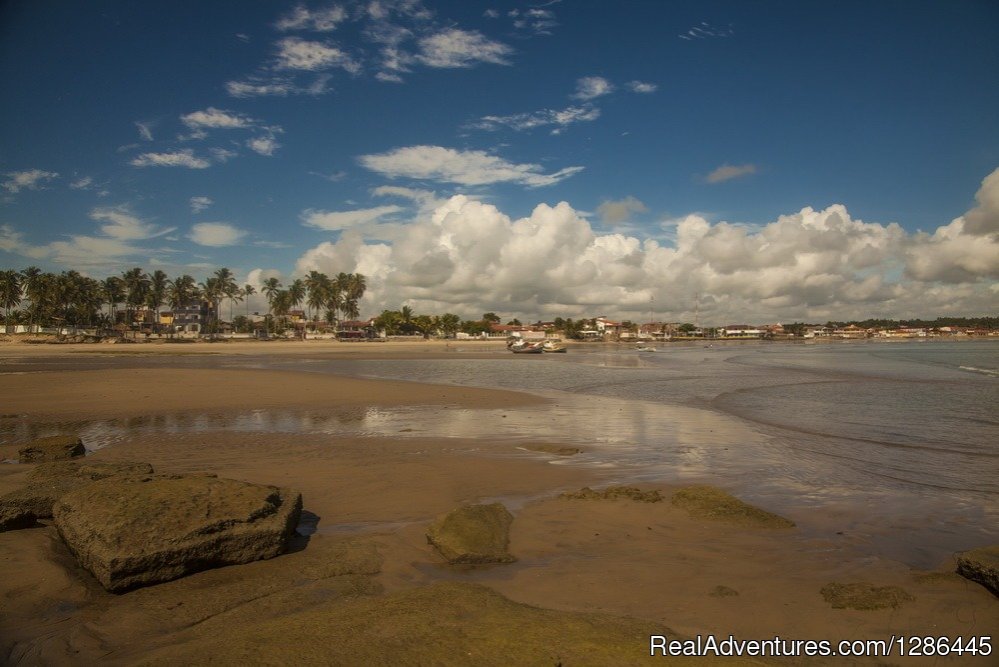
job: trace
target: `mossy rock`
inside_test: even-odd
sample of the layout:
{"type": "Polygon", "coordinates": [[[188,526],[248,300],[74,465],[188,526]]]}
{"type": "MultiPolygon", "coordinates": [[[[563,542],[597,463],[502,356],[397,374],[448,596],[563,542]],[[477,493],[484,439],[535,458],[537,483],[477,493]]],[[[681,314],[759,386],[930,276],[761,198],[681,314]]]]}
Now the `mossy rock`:
{"type": "Polygon", "coordinates": [[[576,447],[551,444],[534,444],[532,445],[527,445],[523,448],[532,451],[551,454],[558,456],[572,456],[583,452],[580,448],[576,447]]]}
{"type": "Polygon", "coordinates": [[[638,502],[652,503],[663,502],[663,497],[658,490],[642,491],[636,487],[624,486],[613,486],[597,492],[587,486],[575,492],[566,492],[561,494],[559,498],[571,500],[607,500],[626,499],[638,502]]]}
{"type": "Polygon", "coordinates": [[[899,607],[902,603],[914,601],[914,597],[902,588],[895,586],[876,586],[868,582],[858,582],[846,584],[833,582],[826,585],[820,591],[824,599],[835,609],[874,610],[899,607]]]}
{"type": "Polygon", "coordinates": [[[427,539],[450,564],[476,564],[513,562],[517,559],[508,552],[510,526],[514,518],[501,503],[462,506],[438,518],[428,529],[427,539]]]}
{"type": "MultiPolygon", "coordinates": [[[[291,659],[297,665],[363,665],[370,667],[406,665],[475,665],[479,667],[517,665],[648,665],[650,635],[677,636],[670,630],[652,622],[601,614],[557,611],[516,603],[481,585],[450,582],[404,591],[385,596],[330,600],[307,610],[235,623],[220,616],[194,628],[192,638],[184,643],[162,647],[141,657],[140,664],[285,664],[291,659]]],[[[655,664],[718,664],[713,659],[657,658],[655,664]]]]}
{"type": "Polygon", "coordinates": [[[671,501],[674,506],[684,509],[693,517],[725,522],[734,524],[754,527],[780,529],[794,527],[795,523],[785,518],[748,504],[715,487],[704,485],[696,485],[678,489],[672,496],[671,501]]]}
{"type": "Polygon", "coordinates": [[[87,453],[80,437],[73,435],[54,435],[34,440],[19,448],[18,453],[20,463],[36,463],[46,461],[52,461],[65,460],[83,456],[87,453]]]}
{"type": "Polygon", "coordinates": [[[993,545],[964,552],[957,555],[957,573],[966,578],[984,586],[995,595],[999,597],[999,545],[993,545]]]}

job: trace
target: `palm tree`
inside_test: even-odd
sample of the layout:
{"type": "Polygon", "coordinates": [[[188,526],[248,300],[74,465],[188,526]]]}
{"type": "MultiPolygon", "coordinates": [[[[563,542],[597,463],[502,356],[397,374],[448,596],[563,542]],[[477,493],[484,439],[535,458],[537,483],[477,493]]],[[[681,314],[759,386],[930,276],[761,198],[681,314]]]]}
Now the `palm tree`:
{"type": "Polygon", "coordinates": [[[256,289],[250,284],[245,284],[242,290],[241,295],[245,299],[246,307],[246,316],[249,321],[249,297],[257,293],[256,289]]]}
{"type": "Polygon", "coordinates": [[[125,291],[124,282],[121,277],[112,276],[105,279],[101,284],[101,289],[102,297],[109,307],[108,314],[112,328],[116,322],[117,304],[123,301],[125,296],[125,291]]]}
{"type": "MultiPolygon", "coordinates": [[[[296,307],[301,305],[305,298],[306,294],[306,289],[304,281],[301,279],[295,279],[289,287],[287,291],[291,307],[296,307]]],[[[305,329],[303,324],[303,339],[305,329]]]]}
{"type": "Polygon", "coordinates": [[[202,297],[208,304],[209,316],[209,332],[214,335],[217,330],[218,324],[218,304],[221,302],[222,294],[217,277],[210,277],[198,285],[199,290],[202,297]]]}
{"type": "Polygon", "coordinates": [[[273,277],[264,280],[262,290],[267,299],[269,308],[268,313],[269,320],[272,320],[275,299],[282,285],[278,279],[273,277]]]}
{"type": "Polygon", "coordinates": [[[5,326],[9,327],[10,323],[11,312],[20,302],[22,294],[22,277],[20,273],[14,270],[5,270],[0,273],[0,304],[4,308],[5,314],[5,326]]]}
{"type": "Polygon", "coordinates": [[[414,313],[411,307],[405,304],[399,311],[401,319],[400,328],[403,331],[408,334],[414,330],[413,322],[414,318],[414,313]]]}
{"type": "Polygon", "coordinates": [[[148,277],[141,268],[136,267],[122,273],[126,291],[126,303],[127,323],[130,329],[134,320],[134,310],[146,302],[150,284],[148,277]]]}
{"type": "Polygon", "coordinates": [[[160,306],[166,301],[166,295],[169,284],[168,274],[161,270],[157,270],[149,276],[149,288],[146,301],[147,306],[154,310],[155,314],[155,325],[159,325],[160,306]]]}
{"type": "Polygon", "coordinates": [[[34,300],[31,294],[35,292],[35,284],[42,272],[37,266],[30,266],[22,271],[23,280],[22,281],[22,287],[24,295],[32,302],[32,307],[29,311],[29,329],[34,327],[34,300]]]}
{"type": "Polygon", "coordinates": [[[329,295],[332,284],[327,275],[315,270],[311,270],[305,279],[304,284],[307,291],[306,307],[317,314],[322,307],[329,301],[329,295]]]}

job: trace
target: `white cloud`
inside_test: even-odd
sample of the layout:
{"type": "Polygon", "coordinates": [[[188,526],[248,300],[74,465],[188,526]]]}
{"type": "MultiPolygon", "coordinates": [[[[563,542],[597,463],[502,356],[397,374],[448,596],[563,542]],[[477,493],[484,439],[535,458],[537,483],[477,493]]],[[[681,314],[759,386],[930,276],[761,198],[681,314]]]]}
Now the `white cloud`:
{"type": "Polygon", "coordinates": [[[309,30],[319,32],[327,32],[335,30],[338,24],[343,22],[347,18],[347,14],[343,7],[336,5],[323,9],[313,11],[302,5],[298,5],[278,20],[275,26],[278,30],[284,31],[297,30],[309,30]]]}
{"type": "Polygon", "coordinates": [[[93,184],[93,179],[90,177],[82,177],[75,180],[70,183],[70,188],[75,189],[89,189],[93,184]]]}
{"type": "Polygon", "coordinates": [[[6,179],[0,182],[0,187],[12,194],[16,194],[22,190],[35,190],[42,189],[45,183],[58,177],[58,173],[45,171],[38,169],[32,169],[24,171],[5,173],[6,179]]]}
{"type": "Polygon", "coordinates": [[[212,199],[206,196],[194,196],[196,197],[191,197],[189,201],[192,212],[196,214],[201,212],[207,209],[214,203],[212,199]]]}
{"type": "Polygon", "coordinates": [[[496,41],[490,40],[477,31],[467,31],[451,28],[420,39],[420,49],[419,60],[428,67],[443,68],[458,68],[471,67],[481,62],[504,65],[510,64],[507,58],[513,51],[509,46],[496,41]]]}
{"type": "Polygon", "coordinates": [[[646,94],[655,92],[658,88],[657,84],[639,81],[627,81],[626,87],[632,92],[646,94]]]}
{"type": "Polygon", "coordinates": [[[682,34],[678,35],[679,38],[688,41],[717,38],[722,38],[729,37],[735,33],[731,24],[724,26],[716,26],[712,25],[707,22],[701,22],[697,25],[692,27],[682,34]]]}
{"type": "Polygon", "coordinates": [[[249,148],[260,155],[268,156],[272,156],[277,149],[281,146],[273,136],[262,136],[250,139],[245,143],[249,148]]]}
{"type": "Polygon", "coordinates": [[[292,94],[296,94],[299,90],[292,81],[286,78],[278,77],[265,78],[259,77],[250,77],[244,81],[229,81],[225,83],[226,92],[232,97],[241,98],[268,96],[286,97],[292,94]]]}
{"type": "Polygon", "coordinates": [[[181,120],[185,125],[193,130],[206,129],[239,129],[252,127],[255,123],[252,119],[240,114],[210,107],[204,110],[194,112],[181,116],[181,120]]]}
{"type": "Polygon", "coordinates": [[[194,169],[205,169],[212,165],[208,160],[194,155],[192,150],[188,149],[163,153],[144,153],[136,157],[130,162],[133,166],[142,167],[160,166],[175,167],[184,167],[194,169]]]}
{"type": "Polygon", "coordinates": [[[381,218],[403,211],[401,207],[393,205],[389,205],[365,209],[333,212],[309,209],[303,211],[301,218],[304,225],[328,231],[339,231],[353,227],[378,222],[381,218]]]}
{"type": "MultiPolygon", "coordinates": [[[[540,205],[527,217],[512,220],[493,205],[456,195],[397,229],[390,242],[371,243],[358,229],[346,229],[336,243],[321,243],[300,256],[295,271],[359,271],[370,278],[363,308],[371,314],[409,302],[418,312],[455,312],[467,317],[496,309],[530,318],[594,316],[600,314],[645,321],[650,297],[654,297],[662,319],[691,320],[695,294],[700,294],[701,321],[721,325],[737,320],[758,323],[799,320],[814,321],[891,314],[905,317],[993,313],[999,274],[999,234],[970,235],[964,227],[967,215],[929,234],[910,234],[897,224],[879,224],[853,219],[842,204],[819,210],[806,208],[756,227],[709,221],[695,213],[670,222],[672,244],[621,233],[597,233],[584,216],[563,201],[556,206],[540,205]]],[[[380,189],[375,194],[415,198],[420,191],[380,189]]],[[[611,203],[628,212],[638,209],[641,202],[626,199],[611,203]]],[[[991,202],[993,182],[987,178],[978,201],[991,202]]]]}
{"type": "Polygon", "coordinates": [[[517,114],[505,116],[486,116],[470,126],[477,129],[490,130],[496,130],[503,126],[519,131],[535,129],[539,127],[554,126],[556,132],[574,123],[593,121],[600,117],[600,110],[590,105],[569,107],[560,110],[546,109],[534,112],[517,114]]]}
{"type": "Polygon", "coordinates": [[[734,166],[725,164],[712,171],[705,179],[707,183],[714,184],[754,174],[758,171],[756,166],[752,164],[747,164],[734,166]]]}
{"type": "Polygon", "coordinates": [[[606,200],[597,207],[597,212],[600,216],[603,223],[613,225],[623,222],[629,219],[633,213],[643,213],[648,211],[646,205],[635,197],[629,195],[623,199],[619,200],[606,200]]]}
{"type": "Polygon", "coordinates": [[[325,42],[310,41],[295,37],[287,37],[277,43],[278,48],[276,69],[318,71],[335,67],[339,67],[353,74],[361,72],[361,66],[349,54],[337,47],[325,42]]]}
{"type": "Polygon", "coordinates": [[[153,123],[136,121],[134,123],[136,127],[139,132],[141,138],[145,141],[152,141],[153,137],[151,129],[153,123]]]}
{"type": "Polygon", "coordinates": [[[218,247],[235,245],[246,236],[247,232],[233,225],[223,222],[207,222],[193,225],[189,237],[196,244],[212,247],[218,247]]]}
{"type": "Polygon", "coordinates": [[[581,171],[583,167],[576,166],[566,168],[551,174],[544,174],[540,165],[530,163],[520,164],[512,163],[483,151],[463,151],[437,146],[413,146],[396,149],[385,153],[360,156],[359,161],[362,166],[391,178],[401,177],[430,180],[468,185],[482,185],[504,182],[518,183],[531,187],[540,187],[552,185],[581,171]]]}
{"type": "Polygon", "coordinates": [[[163,230],[159,230],[156,225],[142,220],[132,213],[129,207],[123,205],[114,207],[101,207],[92,209],[89,216],[92,220],[105,223],[100,227],[100,231],[105,235],[114,239],[125,240],[147,239],[168,233],[176,228],[170,228],[163,230]]]}
{"type": "Polygon", "coordinates": [[[209,149],[209,151],[216,162],[224,163],[238,155],[236,151],[218,147],[209,149]]]}
{"type": "Polygon", "coordinates": [[[615,90],[613,86],[606,78],[595,76],[590,77],[584,77],[577,80],[577,86],[576,91],[572,96],[573,98],[586,101],[609,94],[615,90]]]}

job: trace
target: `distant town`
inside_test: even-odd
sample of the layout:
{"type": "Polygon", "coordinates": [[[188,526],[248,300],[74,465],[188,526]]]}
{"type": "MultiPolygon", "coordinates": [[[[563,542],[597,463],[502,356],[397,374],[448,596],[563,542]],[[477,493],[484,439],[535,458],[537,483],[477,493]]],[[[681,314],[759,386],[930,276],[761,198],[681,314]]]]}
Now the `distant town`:
{"type": "Polygon", "coordinates": [[[618,342],[673,341],[702,339],[751,340],[979,337],[999,337],[999,317],[943,317],[932,320],[893,320],[885,319],[816,323],[729,324],[708,327],[697,322],[620,321],[601,315],[590,318],[556,318],[550,321],[524,322],[488,311],[478,319],[464,319],[452,313],[418,315],[409,305],[366,319],[359,318],[359,304],[366,290],[365,275],[343,273],[330,277],[316,270],[284,287],[276,277],[265,280],[260,292],[267,298],[268,312],[250,311],[246,298],[258,292],[253,285],[238,286],[230,269],[220,268],[200,284],[187,274],[171,279],[161,270],[148,274],[138,267],[100,281],[70,270],[56,275],[31,267],[22,271],[0,270],[0,304],[3,308],[5,334],[33,334],[107,339],[330,338],[345,340],[384,340],[396,337],[465,339],[517,338],[528,339],[561,338],[572,340],[618,342]]]}

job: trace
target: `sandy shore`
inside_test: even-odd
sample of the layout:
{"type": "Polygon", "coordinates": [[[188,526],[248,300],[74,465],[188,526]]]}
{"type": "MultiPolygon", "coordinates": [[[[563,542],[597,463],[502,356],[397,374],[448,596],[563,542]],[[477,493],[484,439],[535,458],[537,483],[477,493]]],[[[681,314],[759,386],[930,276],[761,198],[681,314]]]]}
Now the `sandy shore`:
{"type": "MultiPolygon", "coordinates": [[[[529,451],[499,439],[339,438],[317,434],[154,432],[90,454],[97,461],[148,461],[160,472],[206,471],[237,479],[299,489],[317,531],[288,554],[268,561],[210,571],[122,595],[110,595],[74,564],[52,526],[0,534],[0,659],[12,664],[250,663],[363,664],[510,664],[513,655],[535,664],[632,664],[648,662],[648,634],[652,631],[749,639],[888,639],[893,636],[991,636],[999,625],[999,601],[983,588],[953,574],[950,562],[928,576],[895,562],[865,556],[836,541],[805,537],[805,529],[770,530],[695,519],[669,502],[560,500],[559,492],[607,483],[600,470],[550,464],[558,455],[529,451]],[[449,568],[425,541],[425,530],[431,519],[463,502],[503,500],[515,515],[511,544],[518,563],[484,568],[449,568]],[[818,592],[829,582],[859,582],[899,586],[915,598],[894,610],[833,609],[818,592]],[[485,586],[451,588],[441,582],[485,586]]],[[[426,410],[538,409],[538,398],[509,392],[361,380],[287,372],[176,367],[132,368],[123,362],[132,354],[166,354],[161,345],[19,346],[0,346],[0,358],[11,359],[0,378],[0,428],[26,420],[40,424],[142,414],[292,408],[351,410],[374,406],[425,406],[426,410]],[[76,355],[109,354],[112,349],[124,367],[65,371],[76,355]],[[58,357],[57,371],[46,371],[43,358],[58,357]]],[[[436,343],[344,344],[315,342],[181,345],[184,353],[260,354],[260,347],[289,356],[495,354],[489,343],[462,353],[436,343]]],[[[28,466],[0,465],[0,494],[24,484],[28,466]]],[[[794,516],[800,527],[829,517],[794,516]]],[[[943,662],[987,664],[964,655],[943,662]]],[[[907,659],[892,657],[879,663],[906,664],[907,659]]],[[[853,659],[826,659],[828,663],[849,665],[853,659]]],[[[16,443],[0,434],[7,450],[16,443]]]]}

